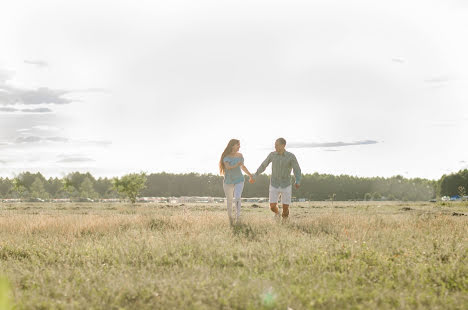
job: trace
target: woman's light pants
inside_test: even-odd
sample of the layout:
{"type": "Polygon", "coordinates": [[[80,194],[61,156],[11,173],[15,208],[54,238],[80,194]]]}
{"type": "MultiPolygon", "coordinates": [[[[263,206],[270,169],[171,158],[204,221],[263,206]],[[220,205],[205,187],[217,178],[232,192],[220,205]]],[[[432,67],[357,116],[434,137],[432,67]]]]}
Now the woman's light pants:
{"type": "Polygon", "coordinates": [[[234,219],[237,224],[240,220],[241,198],[244,185],[244,181],[236,184],[227,184],[223,183],[223,186],[224,190],[227,200],[227,207],[229,219],[231,224],[233,223],[234,219]],[[233,218],[233,199],[234,201],[235,213],[235,218],[233,218]]]}

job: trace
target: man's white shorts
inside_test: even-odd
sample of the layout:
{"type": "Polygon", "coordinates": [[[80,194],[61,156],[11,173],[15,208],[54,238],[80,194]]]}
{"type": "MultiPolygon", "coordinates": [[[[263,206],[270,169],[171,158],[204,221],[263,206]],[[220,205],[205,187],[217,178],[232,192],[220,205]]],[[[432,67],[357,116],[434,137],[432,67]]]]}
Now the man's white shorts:
{"type": "Polygon", "coordinates": [[[272,203],[278,203],[279,201],[280,196],[281,198],[281,203],[283,204],[290,205],[291,203],[292,187],[290,184],[288,187],[284,188],[277,188],[273,187],[270,183],[269,192],[269,202],[272,203]]]}

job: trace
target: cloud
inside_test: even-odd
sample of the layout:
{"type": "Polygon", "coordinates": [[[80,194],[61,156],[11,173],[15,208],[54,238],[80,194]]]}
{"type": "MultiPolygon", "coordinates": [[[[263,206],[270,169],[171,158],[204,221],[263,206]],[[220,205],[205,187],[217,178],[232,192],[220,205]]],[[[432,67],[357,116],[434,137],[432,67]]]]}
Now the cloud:
{"type": "Polygon", "coordinates": [[[330,152],[337,152],[341,150],[331,149],[326,149],[323,151],[330,152]]]}
{"type": "MultiPolygon", "coordinates": [[[[35,125],[37,126],[33,126],[30,128],[25,128],[17,129],[16,132],[20,132],[21,133],[34,131],[39,132],[45,132],[50,131],[48,132],[55,131],[59,131],[60,129],[60,128],[52,126],[44,125],[35,125]]],[[[1,112],[1,107],[0,110],[1,112]]]]}
{"type": "Polygon", "coordinates": [[[12,78],[13,72],[0,69],[0,105],[8,105],[23,104],[27,105],[36,104],[68,104],[75,101],[64,97],[63,96],[71,92],[67,90],[63,90],[51,89],[47,87],[42,87],[35,89],[24,89],[9,85],[6,82],[12,78]]]}
{"type": "Polygon", "coordinates": [[[0,107],[0,112],[15,112],[19,111],[18,109],[10,107],[0,107]]]}
{"type": "Polygon", "coordinates": [[[463,160],[459,162],[461,164],[465,164],[467,162],[463,160]]]}
{"type": "Polygon", "coordinates": [[[0,83],[0,104],[6,105],[21,104],[29,105],[34,104],[68,104],[74,101],[63,97],[66,94],[70,91],[60,90],[56,90],[45,87],[42,87],[35,90],[19,89],[21,88],[12,87],[5,84],[1,85],[0,83]]]}
{"type": "MultiPolygon", "coordinates": [[[[70,90],[54,89],[47,87],[42,87],[35,89],[22,88],[10,85],[8,82],[13,77],[14,72],[6,70],[0,68],[0,113],[15,113],[42,114],[53,113],[54,111],[48,107],[40,107],[40,105],[45,105],[49,104],[58,105],[64,105],[80,101],[78,100],[66,98],[70,93],[82,92],[99,93],[108,93],[108,90],[101,88],[91,88],[70,90]],[[34,107],[27,107],[32,105],[34,107]]],[[[25,60],[24,62],[28,64],[40,66],[47,66],[46,61],[34,60],[25,60]]]]}
{"type": "Polygon", "coordinates": [[[47,142],[67,142],[70,140],[69,139],[62,137],[48,137],[30,136],[26,136],[24,137],[20,137],[16,138],[15,142],[18,144],[33,143],[44,141],[47,142]]]}
{"type": "Polygon", "coordinates": [[[457,117],[459,118],[456,117],[448,119],[435,119],[428,125],[435,127],[457,127],[462,124],[466,121],[468,120],[468,118],[464,118],[461,116],[457,117]]]}
{"type": "Polygon", "coordinates": [[[24,60],[24,63],[38,66],[39,67],[47,67],[48,65],[48,63],[44,61],[38,60],[24,60]]]}
{"type": "Polygon", "coordinates": [[[332,147],[342,147],[346,146],[363,145],[368,145],[377,144],[378,142],[374,140],[361,140],[363,141],[345,142],[328,142],[322,143],[310,142],[293,142],[288,144],[289,149],[290,148],[313,148],[332,147]]]}
{"type": "Polygon", "coordinates": [[[393,62],[402,64],[406,62],[407,61],[403,58],[398,57],[394,57],[391,59],[392,61],[393,62]]]}
{"type": "Polygon", "coordinates": [[[21,112],[36,113],[47,113],[54,112],[50,109],[48,108],[35,108],[31,109],[22,109],[21,112]]]}
{"type": "Polygon", "coordinates": [[[40,137],[34,136],[27,136],[25,137],[19,137],[16,139],[16,143],[20,144],[21,143],[33,143],[38,142],[42,140],[40,137]]]}
{"type": "Polygon", "coordinates": [[[68,142],[69,140],[68,138],[60,137],[47,137],[49,138],[44,138],[43,140],[55,142],[68,142]]]}
{"type": "Polygon", "coordinates": [[[105,147],[113,143],[110,141],[104,140],[100,141],[88,140],[75,140],[60,136],[43,136],[39,130],[34,129],[21,129],[16,131],[21,133],[21,135],[12,140],[0,142],[0,146],[10,146],[14,148],[20,145],[24,145],[40,143],[69,143],[77,147],[87,146],[100,147],[105,147]]]}
{"type": "Polygon", "coordinates": [[[7,164],[7,161],[3,160],[0,160],[0,164],[7,164]]]}
{"type": "Polygon", "coordinates": [[[86,144],[91,144],[101,146],[107,146],[112,144],[112,141],[106,140],[91,140],[87,141],[80,141],[86,144]]]}
{"type": "MultiPolygon", "coordinates": [[[[6,82],[12,78],[13,72],[1,69],[0,70],[0,105],[13,105],[20,104],[29,105],[52,104],[61,105],[79,101],[66,98],[64,96],[71,93],[81,92],[96,93],[109,93],[109,90],[101,88],[92,88],[68,90],[53,89],[46,87],[42,87],[35,89],[25,89],[12,86],[7,83],[6,82]]],[[[40,109],[22,110],[22,112],[47,113],[53,111],[43,108],[45,109],[40,109]]],[[[47,66],[47,63],[42,61],[33,61],[25,60],[25,63],[41,66],[47,66]]],[[[18,112],[12,110],[8,111],[3,110],[3,112],[18,112]]]]}
{"type": "Polygon", "coordinates": [[[26,104],[67,104],[72,102],[72,100],[61,97],[66,94],[68,91],[50,89],[46,87],[42,87],[35,90],[27,90],[19,92],[17,97],[19,102],[26,104]]]}
{"type": "Polygon", "coordinates": [[[0,107],[0,112],[5,112],[12,113],[16,112],[29,113],[49,113],[53,112],[51,109],[47,108],[37,108],[19,109],[11,107],[0,107]]]}
{"type": "Polygon", "coordinates": [[[51,126],[43,125],[36,125],[38,126],[33,126],[32,129],[44,131],[56,131],[60,130],[60,128],[51,126]]]}
{"type": "Polygon", "coordinates": [[[432,126],[435,127],[453,127],[457,126],[457,125],[456,121],[445,121],[447,122],[443,122],[433,123],[432,126]]]}
{"type": "Polygon", "coordinates": [[[87,88],[85,89],[78,89],[70,90],[70,92],[79,93],[79,92],[90,93],[109,93],[111,92],[107,89],[101,88],[87,88]]]}
{"type": "Polygon", "coordinates": [[[72,163],[83,162],[87,162],[96,161],[92,159],[87,157],[66,157],[61,159],[55,162],[60,163],[72,163]]]}
{"type": "Polygon", "coordinates": [[[448,83],[454,81],[460,80],[460,78],[456,76],[452,75],[441,75],[437,76],[434,76],[428,79],[424,80],[426,83],[434,85],[437,84],[443,84],[448,83]]]}

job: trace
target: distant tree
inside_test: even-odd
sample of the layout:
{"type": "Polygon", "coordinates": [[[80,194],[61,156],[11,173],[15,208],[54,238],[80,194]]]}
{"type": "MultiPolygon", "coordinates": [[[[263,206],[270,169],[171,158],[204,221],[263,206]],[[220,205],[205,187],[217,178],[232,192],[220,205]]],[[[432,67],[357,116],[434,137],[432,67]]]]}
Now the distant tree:
{"type": "Polygon", "coordinates": [[[90,178],[86,177],[85,177],[82,182],[79,188],[80,199],[81,198],[87,199],[86,198],[96,199],[98,198],[98,194],[96,193],[94,189],[92,180],[90,178]]]}
{"type": "Polygon", "coordinates": [[[443,175],[439,181],[437,185],[438,191],[438,196],[453,196],[458,194],[458,187],[461,186],[468,188],[468,169],[465,169],[458,172],[447,175],[443,175]]]}
{"type": "Polygon", "coordinates": [[[140,192],[140,191],[144,189],[147,179],[146,173],[142,172],[140,173],[136,173],[128,174],[120,178],[113,178],[113,186],[118,193],[122,196],[130,199],[131,203],[136,203],[136,199],[140,192]]]}
{"type": "Polygon", "coordinates": [[[372,200],[380,200],[382,196],[380,193],[376,192],[375,191],[372,195],[372,200]]]}
{"type": "Polygon", "coordinates": [[[64,179],[66,179],[68,190],[70,192],[74,194],[71,196],[79,196],[79,190],[82,183],[86,178],[90,179],[94,185],[95,179],[89,172],[84,173],[76,172],[72,172],[67,175],[64,179]],[[71,188],[72,186],[74,189],[73,191],[71,188]]]}
{"type": "Polygon", "coordinates": [[[77,198],[78,194],[78,192],[77,188],[73,185],[71,177],[67,176],[62,179],[62,185],[63,190],[69,198],[77,198]]]}
{"type": "MultiPolygon", "coordinates": [[[[246,176],[244,191],[243,192],[243,196],[248,197],[268,197],[268,188],[270,181],[268,176],[263,174],[258,176],[253,184],[248,183],[248,180],[246,176]]],[[[217,177],[216,181],[214,179],[212,183],[217,182],[214,184],[216,187],[218,197],[224,197],[224,192],[222,191],[223,177],[221,176],[213,176],[213,178],[217,177]]],[[[302,186],[301,188],[298,190],[302,190],[302,186]]]]}
{"type": "MultiPolygon", "coordinates": [[[[400,175],[387,178],[378,177],[366,178],[344,175],[334,176],[336,175],[314,173],[303,175],[300,189],[292,189],[295,197],[321,201],[330,199],[331,195],[336,194],[334,200],[378,199],[382,196],[397,200],[426,200],[442,195],[456,195],[458,186],[468,187],[468,170],[464,170],[455,174],[445,175],[438,181],[417,178],[413,179],[407,179],[400,175]]],[[[101,198],[113,198],[119,196],[112,179],[102,178],[96,179],[89,173],[73,172],[61,179],[55,178],[46,179],[39,173],[24,172],[17,176],[16,180],[0,179],[0,195],[4,196],[25,198],[30,196],[31,186],[38,177],[43,182],[45,190],[50,197],[63,198],[69,197],[73,199],[82,196],[92,196],[94,192],[101,198]],[[93,185],[92,191],[89,183],[93,185]],[[82,187],[83,181],[86,186],[82,187]]],[[[163,173],[148,174],[145,186],[141,192],[142,196],[205,196],[220,197],[225,195],[222,188],[223,177],[219,175],[191,173],[183,174],[163,173]]],[[[270,177],[264,174],[257,177],[254,184],[246,184],[243,194],[244,197],[267,197],[270,177]]]]}
{"type": "Polygon", "coordinates": [[[98,178],[94,184],[94,189],[101,198],[113,198],[118,197],[118,194],[113,187],[112,182],[113,181],[107,178],[98,178]]]}
{"type": "Polygon", "coordinates": [[[464,196],[466,196],[466,191],[464,186],[459,186],[458,189],[458,193],[461,199],[464,200],[464,196]]]}
{"type": "Polygon", "coordinates": [[[0,178],[0,197],[4,198],[5,197],[10,193],[13,188],[13,185],[11,181],[7,178],[3,179],[4,178],[0,178]]]}
{"type": "Polygon", "coordinates": [[[37,177],[36,177],[30,187],[30,198],[34,198],[47,199],[49,198],[49,194],[45,191],[44,183],[41,178],[37,177]]]}
{"type": "Polygon", "coordinates": [[[32,183],[38,178],[43,182],[46,182],[46,180],[44,176],[40,173],[39,172],[35,173],[27,172],[21,172],[16,178],[22,182],[20,183],[24,186],[26,190],[30,192],[32,183]]]}
{"type": "Polygon", "coordinates": [[[19,177],[15,177],[13,180],[13,190],[16,195],[14,195],[18,198],[25,198],[28,192],[21,178],[19,177]]]}
{"type": "Polygon", "coordinates": [[[49,178],[44,184],[45,189],[51,198],[61,198],[64,194],[62,181],[58,178],[49,178]]]}

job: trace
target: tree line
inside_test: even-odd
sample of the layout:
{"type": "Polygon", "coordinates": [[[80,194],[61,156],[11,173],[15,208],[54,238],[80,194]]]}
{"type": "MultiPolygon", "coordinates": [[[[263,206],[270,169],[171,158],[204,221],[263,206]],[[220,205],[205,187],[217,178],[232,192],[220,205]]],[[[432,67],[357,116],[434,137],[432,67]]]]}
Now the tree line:
{"type": "Polygon", "coordinates": [[[465,169],[458,172],[447,175],[443,175],[439,181],[437,185],[437,192],[440,193],[440,196],[454,196],[458,195],[461,196],[465,196],[468,189],[468,169],[465,169]]]}
{"type": "MultiPolygon", "coordinates": [[[[193,173],[183,174],[161,173],[143,174],[145,178],[136,178],[137,173],[118,178],[96,178],[90,173],[73,172],[62,178],[46,178],[40,173],[24,172],[13,178],[0,178],[0,198],[43,199],[63,198],[80,199],[93,199],[118,198],[123,196],[136,198],[137,193],[141,197],[165,197],[200,196],[223,197],[224,193],[222,187],[223,177],[218,175],[193,173]]],[[[454,195],[460,193],[460,187],[468,188],[468,170],[462,170],[457,173],[442,176],[440,180],[431,180],[419,178],[405,178],[399,175],[388,178],[376,177],[358,177],[346,175],[314,174],[304,174],[299,190],[293,189],[293,196],[310,200],[399,200],[408,201],[429,200],[437,196],[454,195]]],[[[269,176],[261,175],[256,180],[256,184],[245,183],[243,197],[268,197],[269,176]]]]}

